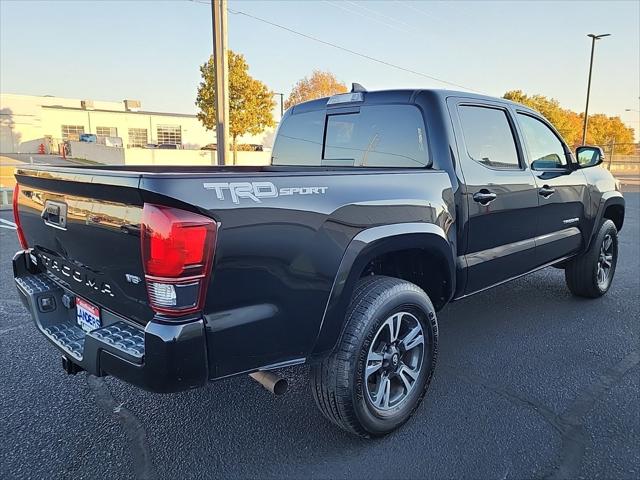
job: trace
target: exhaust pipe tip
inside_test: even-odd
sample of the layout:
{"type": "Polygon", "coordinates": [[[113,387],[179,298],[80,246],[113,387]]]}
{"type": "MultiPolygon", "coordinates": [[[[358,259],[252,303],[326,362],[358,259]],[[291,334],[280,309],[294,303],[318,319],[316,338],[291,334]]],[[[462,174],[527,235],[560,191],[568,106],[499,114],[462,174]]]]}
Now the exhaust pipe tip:
{"type": "Polygon", "coordinates": [[[249,374],[252,379],[259,383],[266,389],[275,395],[279,396],[284,394],[288,389],[288,383],[286,379],[278,376],[270,372],[264,371],[260,371],[249,374]]]}

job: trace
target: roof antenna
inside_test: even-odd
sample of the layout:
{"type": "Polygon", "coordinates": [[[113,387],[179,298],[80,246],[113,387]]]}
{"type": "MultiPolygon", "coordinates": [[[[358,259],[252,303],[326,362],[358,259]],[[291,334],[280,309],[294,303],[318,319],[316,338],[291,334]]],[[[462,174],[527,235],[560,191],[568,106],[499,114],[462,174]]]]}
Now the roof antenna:
{"type": "Polygon", "coordinates": [[[351,93],[366,92],[367,92],[367,89],[360,84],[358,83],[353,82],[352,85],[351,93]]]}

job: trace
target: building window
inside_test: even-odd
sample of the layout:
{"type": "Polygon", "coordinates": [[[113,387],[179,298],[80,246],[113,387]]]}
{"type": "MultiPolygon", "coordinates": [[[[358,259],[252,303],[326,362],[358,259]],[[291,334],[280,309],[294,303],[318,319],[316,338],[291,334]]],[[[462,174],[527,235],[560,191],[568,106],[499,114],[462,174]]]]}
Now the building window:
{"type": "Polygon", "coordinates": [[[182,145],[181,134],[181,127],[173,125],[159,125],[157,128],[157,141],[159,145],[166,144],[182,145]]]}
{"type": "Polygon", "coordinates": [[[141,128],[128,128],[128,147],[142,147],[146,146],[148,142],[147,129],[141,128]]]}
{"type": "Polygon", "coordinates": [[[115,127],[103,127],[100,126],[96,127],[96,134],[100,136],[117,137],[117,128],[115,127]]]}
{"type": "Polygon", "coordinates": [[[62,125],[62,136],[63,140],[73,140],[78,141],[80,134],[84,134],[84,126],[78,125],[62,125]]]}

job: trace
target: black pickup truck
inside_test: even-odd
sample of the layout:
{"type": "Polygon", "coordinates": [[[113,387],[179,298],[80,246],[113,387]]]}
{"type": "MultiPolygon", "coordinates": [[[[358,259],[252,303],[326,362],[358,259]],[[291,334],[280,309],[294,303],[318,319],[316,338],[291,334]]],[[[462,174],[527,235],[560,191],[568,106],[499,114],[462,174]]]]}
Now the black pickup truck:
{"type": "Polygon", "coordinates": [[[597,166],[604,160],[599,148],[583,146],[574,155],[548,121],[535,111],[503,99],[439,90],[397,90],[368,92],[358,88],[348,93],[296,105],[284,114],[276,138],[269,167],[26,167],[17,169],[14,211],[21,248],[13,262],[16,286],[38,329],[61,351],[66,371],[115,376],[150,391],[171,392],[203,386],[209,381],[246,373],[269,382],[269,371],[297,364],[311,364],[311,389],[322,414],[339,426],[362,437],[384,435],[405,422],[423,398],[434,372],[438,348],[437,312],[447,304],[547,266],[563,267],[570,292],[593,299],[607,293],[614,275],[625,206],[617,182],[607,170],[597,166]]]}

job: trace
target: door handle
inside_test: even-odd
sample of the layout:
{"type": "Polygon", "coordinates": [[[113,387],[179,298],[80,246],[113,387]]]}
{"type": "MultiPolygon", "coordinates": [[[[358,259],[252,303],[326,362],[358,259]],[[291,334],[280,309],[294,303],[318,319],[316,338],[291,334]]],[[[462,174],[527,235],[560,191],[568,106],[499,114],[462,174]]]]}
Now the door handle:
{"type": "Polygon", "coordinates": [[[483,205],[487,205],[491,202],[497,198],[497,194],[489,191],[486,189],[482,189],[474,194],[472,198],[474,201],[479,203],[483,205]]]}
{"type": "Polygon", "coordinates": [[[555,189],[552,188],[547,185],[544,185],[543,187],[539,189],[539,195],[544,196],[542,197],[547,198],[549,197],[555,193],[555,189]]]}

